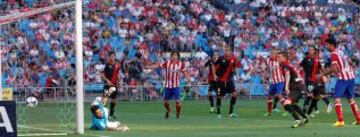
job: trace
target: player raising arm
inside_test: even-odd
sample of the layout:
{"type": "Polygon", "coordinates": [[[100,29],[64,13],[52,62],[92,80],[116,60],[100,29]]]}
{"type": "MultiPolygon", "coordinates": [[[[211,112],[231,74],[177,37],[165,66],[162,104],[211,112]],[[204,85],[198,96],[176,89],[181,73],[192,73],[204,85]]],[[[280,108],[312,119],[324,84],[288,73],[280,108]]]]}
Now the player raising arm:
{"type": "Polygon", "coordinates": [[[190,83],[190,77],[187,72],[185,66],[184,62],[179,61],[180,57],[180,53],[176,51],[172,51],[170,56],[171,59],[161,64],[150,65],[145,67],[150,69],[159,67],[165,70],[165,85],[164,102],[164,106],[166,109],[165,118],[168,119],[171,111],[170,107],[169,100],[173,98],[175,99],[176,109],[176,117],[179,118],[180,116],[181,109],[180,94],[180,74],[183,73],[188,83],[189,81],[190,83]]]}
{"type": "Polygon", "coordinates": [[[327,48],[328,50],[331,54],[330,61],[331,59],[331,69],[328,71],[318,76],[317,78],[320,79],[328,75],[332,74],[336,74],[337,76],[337,81],[335,87],[335,110],[338,118],[337,122],[333,124],[333,126],[340,127],[345,126],[344,119],[342,110],[342,106],[340,98],[345,96],[348,100],[350,104],[353,113],[356,119],[356,121],[352,124],[356,125],[360,125],[360,117],[358,107],[354,99],[354,92],[355,76],[354,72],[350,66],[348,61],[346,57],[345,56],[340,54],[338,50],[336,48],[337,44],[335,38],[332,36],[330,36],[327,41],[327,48]]]}

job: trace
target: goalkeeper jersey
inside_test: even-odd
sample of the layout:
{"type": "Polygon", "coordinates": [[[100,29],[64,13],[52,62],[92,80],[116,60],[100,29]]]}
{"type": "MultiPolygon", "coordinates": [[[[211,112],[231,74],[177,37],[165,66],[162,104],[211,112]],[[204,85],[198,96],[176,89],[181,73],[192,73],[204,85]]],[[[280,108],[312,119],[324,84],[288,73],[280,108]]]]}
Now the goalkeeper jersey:
{"type": "Polygon", "coordinates": [[[101,102],[102,101],[98,102],[96,101],[99,101],[97,100],[96,99],[92,104],[93,105],[98,105],[100,110],[102,111],[103,115],[103,117],[101,118],[99,118],[94,115],[92,117],[92,129],[101,130],[105,130],[107,128],[108,118],[108,112],[104,106],[101,102]],[[96,102],[97,103],[93,103],[96,102]]]}

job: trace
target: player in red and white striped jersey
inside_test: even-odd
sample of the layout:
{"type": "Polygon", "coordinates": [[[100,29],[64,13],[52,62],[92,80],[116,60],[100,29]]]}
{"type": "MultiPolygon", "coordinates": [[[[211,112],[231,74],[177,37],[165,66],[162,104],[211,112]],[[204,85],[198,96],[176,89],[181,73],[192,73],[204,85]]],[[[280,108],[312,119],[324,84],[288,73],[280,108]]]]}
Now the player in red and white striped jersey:
{"type": "Polygon", "coordinates": [[[180,73],[185,71],[185,64],[179,61],[177,61],[169,60],[159,66],[163,69],[165,69],[165,87],[168,88],[174,88],[179,87],[180,83],[180,73]]]}
{"type": "Polygon", "coordinates": [[[336,65],[337,69],[339,70],[337,74],[337,76],[339,80],[350,80],[355,78],[355,74],[348,61],[347,57],[343,56],[345,55],[340,55],[339,51],[338,50],[334,50],[336,51],[331,52],[331,63],[336,65]]]}
{"type": "Polygon", "coordinates": [[[271,71],[270,83],[277,83],[284,82],[284,78],[281,72],[281,70],[279,66],[279,62],[276,60],[277,56],[277,54],[276,53],[272,53],[274,57],[274,58],[272,57],[268,58],[267,61],[267,66],[269,66],[271,71]]]}
{"type": "Polygon", "coordinates": [[[179,118],[180,116],[181,109],[180,96],[180,77],[182,72],[188,82],[190,81],[190,77],[187,72],[185,66],[184,62],[179,61],[180,57],[180,53],[178,52],[172,52],[171,55],[171,59],[159,65],[154,65],[146,67],[149,68],[155,68],[159,67],[165,70],[165,85],[164,102],[164,106],[166,109],[165,118],[169,118],[169,114],[171,111],[170,107],[169,100],[173,98],[175,99],[176,107],[176,117],[179,118]]]}
{"type": "Polygon", "coordinates": [[[343,55],[339,53],[339,52],[336,48],[337,44],[335,38],[332,36],[330,36],[327,41],[328,45],[327,46],[329,52],[331,52],[331,67],[330,71],[326,72],[319,77],[318,78],[329,75],[329,74],[333,73],[337,75],[338,79],[336,83],[335,90],[335,110],[338,118],[337,122],[333,124],[334,126],[339,127],[343,126],[345,125],[342,111],[342,106],[340,98],[345,96],[348,100],[350,104],[353,113],[357,121],[352,124],[359,125],[360,125],[360,117],[358,107],[354,99],[354,93],[355,75],[353,70],[349,64],[349,62],[347,58],[343,55]]]}
{"type": "Polygon", "coordinates": [[[263,116],[270,116],[272,113],[273,105],[272,107],[273,101],[274,96],[275,98],[274,108],[276,107],[276,103],[280,100],[283,100],[282,93],[283,95],[285,83],[284,82],[284,77],[281,71],[280,64],[277,60],[277,51],[274,49],[272,49],[270,58],[268,58],[266,63],[270,72],[271,72],[270,81],[268,99],[267,104],[268,112],[263,116]]]}

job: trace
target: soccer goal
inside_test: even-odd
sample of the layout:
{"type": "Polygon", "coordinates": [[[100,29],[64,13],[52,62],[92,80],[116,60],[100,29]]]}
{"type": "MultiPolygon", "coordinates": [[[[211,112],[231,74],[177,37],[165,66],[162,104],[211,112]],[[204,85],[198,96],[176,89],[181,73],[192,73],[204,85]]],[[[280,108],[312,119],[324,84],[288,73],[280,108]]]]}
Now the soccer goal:
{"type": "Polygon", "coordinates": [[[75,97],[76,99],[75,89],[72,87],[54,87],[48,88],[26,87],[17,87],[12,89],[14,93],[14,99],[16,100],[17,114],[17,118],[18,136],[39,136],[62,135],[73,134],[76,130],[76,106],[75,97]],[[44,95],[33,98],[34,94],[40,93],[41,91],[44,95]]]}
{"type": "MultiPolygon", "coordinates": [[[[75,36],[75,42],[68,45],[74,47],[69,52],[73,52],[76,59],[76,72],[72,73],[76,75],[76,85],[70,86],[64,86],[66,81],[54,81],[50,80],[50,83],[62,85],[49,87],[45,86],[37,86],[31,87],[27,86],[23,86],[21,82],[14,80],[12,86],[2,87],[2,77],[4,73],[0,71],[0,101],[3,101],[3,92],[8,92],[12,94],[12,98],[16,103],[16,108],[17,130],[18,136],[55,136],[72,134],[74,133],[83,134],[84,132],[83,84],[82,29],[82,0],[58,0],[49,2],[49,5],[36,8],[32,8],[12,13],[0,14],[0,28],[5,36],[0,36],[3,39],[12,39],[13,43],[7,43],[7,49],[0,49],[0,54],[3,53],[8,56],[13,56],[7,50],[13,46],[18,46],[14,49],[22,48],[26,50],[31,50],[34,45],[43,51],[52,50],[52,44],[56,44],[56,39],[52,39],[54,29],[52,25],[52,18],[57,18],[56,21],[63,23],[61,27],[66,27],[62,33],[66,33],[71,37],[75,36]],[[22,36],[21,42],[7,34],[12,34],[10,33],[22,36]],[[38,43],[34,44],[37,39],[43,40],[42,45],[38,43]],[[37,29],[42,29],[42,31],[33,31],[37,29]],[[31,33],[38,32],[35,34],[31,33]]],[[[19,57],[14,55],[16,62],[23,59],[26,59],[33,54],[30,52],[19,57]]],[[[8,67],[7,63],[1,62],[1,55],[0,57],[0,69],[8,67]]],[[[24,68],[29,71],[39,69],[44,68],[24,68]]],[[[47,53],[38,51],[38,54],[46,54],[47,53]]],[[[65,74],[70,73],[65,70],[65,74]]]]}

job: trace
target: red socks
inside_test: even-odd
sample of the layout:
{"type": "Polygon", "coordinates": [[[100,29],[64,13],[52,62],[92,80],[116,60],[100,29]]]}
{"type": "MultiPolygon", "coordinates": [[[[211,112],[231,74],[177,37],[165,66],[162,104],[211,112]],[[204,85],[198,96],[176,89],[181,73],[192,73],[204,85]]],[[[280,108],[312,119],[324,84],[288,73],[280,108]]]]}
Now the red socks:
{"type": "Polygon", "coordinates": [[[165,101],[164,104],[165,109],[166,107],[167,112],[171,112],[170,105],[168,101],[165,101]]]}
{"type": "Polygon", "coordinates": [[[267,103],[268,113],[272,113],[272,109],[273,99],[270,97],[269,96],[267,103]]]}
{"type": "Polygon", "coordinates": [[[335,103],[335,109],[338,119],[339,122],[343,122],[344,121],[342,109],[342,104],[340,102],[336,102],[338,103],[335,103]]]}
{"type": "MultiPolygon", "coordinates": [[[[181,103],[177,101],[175,102],[176,104],[176,113],[179,114],[180,114],[181,110],[181,103]]],[[[165,107],[167,112],[171,112],[170,105],[171,104],[167,101],[164,102],[164,107],[165,107]]]]}
{"type": "Polygon", "coordinates": [[[176,113],[179,114],[180,114],[181,110],[181,103],[177,101],[176,102],[176,113]]]}
{"type": "Polygon", "coordinates": [[[350,104],[352,111],[358,123],[359,121],[360,123],[360,117],[358,107],[355,101],[351,101],[350,104]]]}

